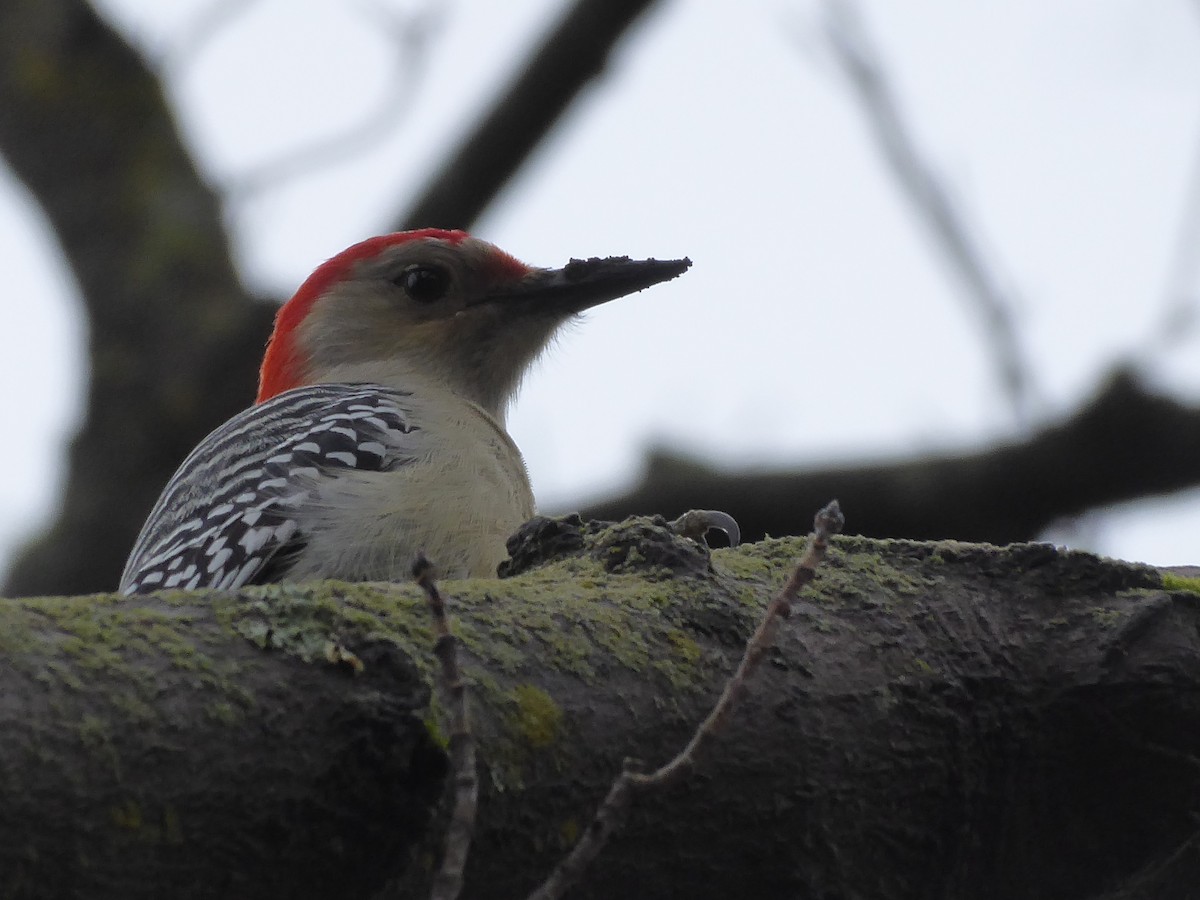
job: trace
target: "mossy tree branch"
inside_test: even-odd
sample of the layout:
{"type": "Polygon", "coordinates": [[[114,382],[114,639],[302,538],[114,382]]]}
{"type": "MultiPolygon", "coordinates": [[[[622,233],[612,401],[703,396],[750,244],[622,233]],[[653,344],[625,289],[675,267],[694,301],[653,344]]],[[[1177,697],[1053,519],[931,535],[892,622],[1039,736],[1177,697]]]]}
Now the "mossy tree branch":
{"type": "MultiPolygon", "coordinates": [[[[796,603],[767,659],[697,774],[630,818],[576,896],[727,896],[1185,897],[1200,876],[1193,801],[1200,784],[1200,602],[1191,581],[1039,545],[1009,547],[836,539],[812,589],[796,603]]],[[[426,704],[434,662],[424,601],[414,586],[328,584],[259,587],[237,593],[11,600],[0,603],[0,839],[0,867],[7,896],[368,896],[387,881],[403,896],[421,896],[426,855],[397,883],[445,770],[426,704]]],[[[801,550],[800,541],[774,540],[711,555],[650,519],[601,528],[566,520],[529,528],[506,580],[447,582],[473,688],[483,790],[464,897],[518,897],[536,884],[588,819],[626,755],[657,765],[673,754],[708,710],[771,592],[782,584],[801,550]]]]}

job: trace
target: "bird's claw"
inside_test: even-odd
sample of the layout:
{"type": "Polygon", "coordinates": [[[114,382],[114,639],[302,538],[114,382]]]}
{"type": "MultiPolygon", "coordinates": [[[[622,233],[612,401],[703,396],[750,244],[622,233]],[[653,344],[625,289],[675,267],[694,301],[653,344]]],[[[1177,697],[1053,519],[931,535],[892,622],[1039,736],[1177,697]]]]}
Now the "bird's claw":
{"type": "Polygon", "coordinates": [[[740,529],[735,519],[725,512],[714,510],[689,510],[668,525],[677,534],[705,543],[705,536],[710,529],[720,530],[727,535],[731,547],[736,547],[740,542],[740,529]]]}

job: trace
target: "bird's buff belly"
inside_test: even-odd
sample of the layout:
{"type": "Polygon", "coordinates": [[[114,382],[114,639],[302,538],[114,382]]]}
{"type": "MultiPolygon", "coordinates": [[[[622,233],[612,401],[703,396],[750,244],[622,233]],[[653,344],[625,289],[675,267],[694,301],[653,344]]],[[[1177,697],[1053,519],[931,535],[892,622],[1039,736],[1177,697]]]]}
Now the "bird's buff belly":
{"type": "Polygon", "coordinates": [[[425,553],[445,578],[495,577],[498,564],[506,558],[506,539],[534,514],[533,498],[523,468],[514,480],[511,465],[495,459],[436,466],[432,462],[413,463],[388,472],[349,473],[338,478],[338,490],[329,492],[339,505],[353,503],[355,516],[340,514],[318,493],[299,526],[308,541],[299,565],[288,576],[298,581],[311,576],[334,577],[349,580],[408,580],[417,553],[425,553]]]}

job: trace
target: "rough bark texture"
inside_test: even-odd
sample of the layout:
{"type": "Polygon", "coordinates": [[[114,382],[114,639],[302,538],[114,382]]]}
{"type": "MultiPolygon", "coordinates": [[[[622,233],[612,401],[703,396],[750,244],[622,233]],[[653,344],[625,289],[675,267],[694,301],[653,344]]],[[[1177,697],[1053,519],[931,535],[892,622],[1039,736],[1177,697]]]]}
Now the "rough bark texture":
{"type": "MultiPolygon", "coordinates": [[[[1186,898],[1200,881],[1195,813],[1200,775],[1200,582],[1041,545],[990,546],[837,539],[813,589],[800,602],[718,746],[688,783],[639,806],[578,897],[1186,898]]],[[[411,671],[432,671],[426,610],[415,588],[332,584],[251,589],[238,594],[14,600],[0,604],[0,646],[6,661],[0,707],[0,894],[16,897],[365,896],[405,869],[416,828],[444,770],[419,724],[426,696],[411,671]]],[[[711,555],[649,519],[604,528],[569,520],[535,523],[515,544],[510,579],[444,583],[465,646],[483,765],[481,816],[467,871],[466,897],[521,897],[585,826],[625,755],[660,763],[676,750],[715,696],[772,589],[782,583],[801,547],[796,540],[773,540],[711,555]]],[[[386,895],[420,896],[434,838],[427,838],[417,864],[386,895]]]]}
{"type": "Polygon", "coordinates": [[[0,608],[0,645],[4,658],[0,724],[0,897],[13,898],[367,896],[399,866],[427,823],[445,767],[444,756],[423,723],[430,694],[417,669],[391,643],[355,635],[361,674],[318,643],[295,642],[287,624],[320,613],[313,605],[289,621],[283,605],[266,594],[260,602],[178,593],[144,602],[106,596],[6,601],[0,608]]]}

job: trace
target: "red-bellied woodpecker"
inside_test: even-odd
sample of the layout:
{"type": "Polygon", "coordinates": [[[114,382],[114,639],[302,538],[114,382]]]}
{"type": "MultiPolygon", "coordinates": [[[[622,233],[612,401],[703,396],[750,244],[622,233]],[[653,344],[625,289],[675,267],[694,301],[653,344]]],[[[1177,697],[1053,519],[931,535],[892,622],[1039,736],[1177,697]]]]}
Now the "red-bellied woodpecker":
{"type": "Polygon", "coordinates": [[[487,243],[459,231],[425,230],[383,235],[354,245],[318,268],[280,310],[263,360],[257,404],[217,428],[194,449],[167,485],[137,539],[121,578],[120,591],[133,594],[162,588],[235,587],[250,583],[313,578],[396,580],[407,576],[417,551],[426,551],[448,577],[493,576],[505,555],[505,541],[535,510],[522,456],[504,428],[504,412],[527,368],[561,324],[587,308],[680,275],[690,260],[574,259],[561,269],[532,268],[487,243]]]}

